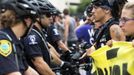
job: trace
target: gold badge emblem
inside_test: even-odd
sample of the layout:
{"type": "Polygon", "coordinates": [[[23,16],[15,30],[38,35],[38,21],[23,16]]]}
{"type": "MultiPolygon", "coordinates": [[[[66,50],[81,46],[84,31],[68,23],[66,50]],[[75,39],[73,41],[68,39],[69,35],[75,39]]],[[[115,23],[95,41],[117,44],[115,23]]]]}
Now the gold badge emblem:
{"type": "Polygon", "coordinates": [[[12,46],[10,41],[6,40],[0,40],[0,54],[6,57],[11,54],[12,50],[12,46]]]}

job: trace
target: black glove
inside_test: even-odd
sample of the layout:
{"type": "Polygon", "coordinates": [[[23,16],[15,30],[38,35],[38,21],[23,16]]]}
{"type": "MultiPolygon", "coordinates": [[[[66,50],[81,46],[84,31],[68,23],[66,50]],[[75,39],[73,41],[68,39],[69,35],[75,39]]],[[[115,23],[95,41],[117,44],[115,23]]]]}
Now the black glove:
{"type": "Polygon", "coordinates": [[[69,51],[66,51],[61,57],[62,60],[66,61],[71,62],[71,54],[73,54],[69,51]]]}
{"type": "Polygon", "coordinates": [[[75,73],[75,72],[72,66],[71,67],[71,63],[67,62],[63,62],[65,63],[61,66],[61,74],[70,75],[76,74],[75,73]]]}
{"type": "Polygon", "coordinates": [[[68,62],[62,62],[61,67],[61,69],[67,70],[71,68],[71,64],[68,62]]]}

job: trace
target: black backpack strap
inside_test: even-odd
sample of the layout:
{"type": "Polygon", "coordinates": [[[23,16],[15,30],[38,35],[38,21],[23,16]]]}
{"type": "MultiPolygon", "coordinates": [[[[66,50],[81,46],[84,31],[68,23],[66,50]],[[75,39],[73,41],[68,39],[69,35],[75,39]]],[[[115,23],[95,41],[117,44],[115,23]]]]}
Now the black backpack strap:
{"type": "Polygon", "coordinates": [[[97,47],[97,45],[102,37],[105,31],[108,30],[109,33],[109,27],[110,29],[111,25],[116,24],[118,24],[118,22],[115,22],[115,18],[111,18],[109,21],[104,24],[100,30],[99,29],[98,35],[95,36],[97,36],[95,40],[95,47],[97,47]]]}
{"type": "MultiPolygon", "coordinates": [[[[38,32],[37,30],[33,29],[32,30],[37,33],[40,37],[41,39],[42,37],[42,40],[45,46],[49,53],[50,53],[48,45],[46,39],[45,35],[42,31],[38,32]]],[[[50,57],[51,59],[51,56],[50,57]]]]}

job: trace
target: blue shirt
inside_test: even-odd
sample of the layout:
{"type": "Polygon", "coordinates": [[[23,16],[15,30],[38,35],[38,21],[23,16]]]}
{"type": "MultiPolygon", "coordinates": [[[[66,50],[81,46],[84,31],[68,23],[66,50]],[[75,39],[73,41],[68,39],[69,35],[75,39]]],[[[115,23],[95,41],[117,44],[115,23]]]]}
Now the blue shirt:
{"type": "Polygon", "coordinates": [[[76,34],[79,42],[83,42],[82,41],[86,42],[90,45],[92,45],[94,41],[93,35],[94,36],[93,26],[89,25],[91,24],[86,24],[84,25],[83,25],[76,30],[76,34]]]}

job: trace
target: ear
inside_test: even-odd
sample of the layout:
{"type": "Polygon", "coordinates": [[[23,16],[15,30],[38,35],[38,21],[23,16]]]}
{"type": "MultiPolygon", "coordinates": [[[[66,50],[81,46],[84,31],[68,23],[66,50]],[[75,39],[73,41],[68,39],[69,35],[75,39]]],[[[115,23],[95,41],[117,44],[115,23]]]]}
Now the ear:
{"type": "Polygon", "coordinates": [[[107,14],[111,12],[110,10],[106,9],[105,10],[106,15],[107,14]]]}
{"type": "Polygon", "coordinates": [[[31,18],[28,18],[24,19],[24,20],[27,26],[31,26],[30,25],[32,22],[31,18]]]}

